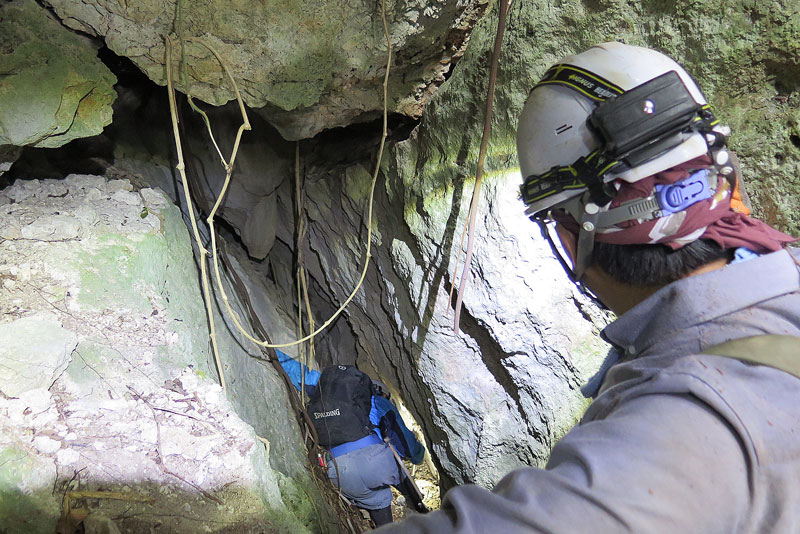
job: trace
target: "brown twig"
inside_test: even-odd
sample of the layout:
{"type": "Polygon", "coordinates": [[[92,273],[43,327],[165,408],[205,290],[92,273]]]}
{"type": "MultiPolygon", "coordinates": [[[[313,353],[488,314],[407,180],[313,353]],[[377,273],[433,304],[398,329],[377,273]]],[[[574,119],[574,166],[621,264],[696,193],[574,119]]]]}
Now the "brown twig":
{"type": "Polygon", "coordinates": [[[160,424],[156,415],[156,408],[140,394],[135,391],[131,386],[127,386],[134,398],[141,400],[151,411],[157,428],[157,434],[156,453],[158,460],[156,463],[163,472],[174,477],[191,486],[207,498],[221,505],[224,504],[221,500],[209,493],[199,486],[167,468],[165,464],[164,457],[161,452],[161,439],[160,424]]]}
{"type": "Polygon", "coordinates": [[[214,427],[217,426],[213,423],[188,414],[175,411],[163,408],[155,407],[154,405],[153,409],[160,411],[165,412],[184,417],[206,424],[210,426],[214,427]]]}
{"type": "Polygon", "coordinates": [[[459,331],[460,315],[463,297],[471,265],[474,236],[484,162],[491,130],[491,124],[495,86],[505,24],[511,0],[500,0],[498,25],[495,40],[489,79],[485,121],[479,153],[475,184],[471,201],[468,222],[469,228],[464,268],[462,272],[455,308],[454,329],[456,335],[459,331]]]}

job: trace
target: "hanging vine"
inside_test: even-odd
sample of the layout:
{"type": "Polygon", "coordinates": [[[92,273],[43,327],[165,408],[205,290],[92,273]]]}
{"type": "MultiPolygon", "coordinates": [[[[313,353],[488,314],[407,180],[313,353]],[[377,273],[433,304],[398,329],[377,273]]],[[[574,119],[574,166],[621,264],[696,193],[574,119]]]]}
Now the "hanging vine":
{"type": "MultiPolygon", "coordinates": [[[[304,212],[304,190],[302,186],[300,151],[300,142],[297,140],[295,155],[295,187],[297,231],[297,240],[295,249],[297,253],[297,273],[296,277],[298,314],[297,328],[298,338],[304,337],[303,322],[303,306],[305,306],[309,332],[314,332],[315,325],[308,295],[308,282],[304,259],[303,248],[307,227],[304,212]]],[[[301,365],[301,370],[309,367],[314,360],[314,338],[312,337],[304,344],[299,344],[299,353],[301,365]]],[[[305,374],[304,370],[301,374],[301,399],[305,405],[305,374]]]]}
{"type": "MultiPolygon", "coordinates": [[[[244,337],[257,345],[268,348],[282,348],[301,344],[312,339],[330,325],[348,305],[362,285],[368,268],[371,255],[372,222],[375,186],[379,172],[387,134],[388,110],[388,86],[392,57],[392,48],[385,9],[385,1],[381,1],[381,16],[387,47],[387,62],[383,85],[383,128],[370,188],[365,258],[363,268],[356,286],[338,309],[319,328],[313,329],[314,321],[309,321],[311,332],[292,342],[276,344],[257,339],[243,327],[237,314],[232,308],[223,283],[220,270],[214,219],[229,186],[242,134],[251,127],[238,87],[225,60],[213,47],[200,39],[182,36],[182,0],[178,3],[178,13],[176,30],[181,40],[183,64],[185,73],[185,60],[184,43],[190,42],[202,45],[212,53],[222,67],[233,89],[242,117],[242,123],[237,132],[230,157],[226,161],[216,141],[207,115],[194,104],[189,94],[188,79],[185,80],[187,97],[193,109],[201,114],[209,134],[226,172],[222,187],[206,220],[209,229],[211,249],[216,286],[231,320],[244,337]]],[[[189,190],[179,132],[172,71],[172,39],[167,35],[165,42],[167,81],[171,116],[178,160],[176,167],[181,177],[195,240],[201,256],[201,274],[203,290],[209,322],[213,349],[222,387],[225,388],[225,380],[217,344],[206,262],[209,251],[203,244],[197,225],[191,194],[189,190]]],[[[309,317],[310,313],[304,267],[300,264],[301,274],[298,289],[302,288],[309,317]]]]}
{"type": "Polygon", "coordinates": [[[455,306],[454,329],[455,334],[459,334],[461,307],[471,265],[475,230],[484,164],[491,127],[494,95],[499,61],[502,45],[502,41],[511,0],[500,0],[498,25],[495,40],[487,92],[486,114],[478,158],[475,183],[469,211],[460,242],[456,260],[455,273],[450,291],[450,300],[452,300],[452,295],[458,270],[460,257],[464,241],[464,236],[467,235],[467,244],[464,267],[462,272],[455,306]]]}

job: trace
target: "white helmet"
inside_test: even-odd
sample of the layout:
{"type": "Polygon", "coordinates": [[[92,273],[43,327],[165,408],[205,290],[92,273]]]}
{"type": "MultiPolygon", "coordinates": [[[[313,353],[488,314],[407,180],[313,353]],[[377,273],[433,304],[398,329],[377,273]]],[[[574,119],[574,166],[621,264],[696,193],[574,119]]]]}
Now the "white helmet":
{"type": "MultiPolygon", "coordinates": [[[[621,210],[609,217],[597,215],[610,202],[615,190],[607,184],[615,179],[634,182],[708,153],[723,175],[732,172],[724,146],[729,130],[718,125],[700,89],[688,73],[675,61],[657,51],[610,41],[596,46],[582,53],[568,57],[549,69],[530,93],[520,117],[517,135],[518,154],[523,178],[522,195],[532,219],[539,218],[555,207],[565,207],[582,226],[587,222],[586,210],[591,211],[588,235],[581,235],[579,241],[591,243],[596,228],[621,222],[621,210]]],[[[647,216],[658,217],[661,212],[657,201],[645,206],[638,206],[637,216],[642,217],[642,209],[647,209],[647,216]]]]}

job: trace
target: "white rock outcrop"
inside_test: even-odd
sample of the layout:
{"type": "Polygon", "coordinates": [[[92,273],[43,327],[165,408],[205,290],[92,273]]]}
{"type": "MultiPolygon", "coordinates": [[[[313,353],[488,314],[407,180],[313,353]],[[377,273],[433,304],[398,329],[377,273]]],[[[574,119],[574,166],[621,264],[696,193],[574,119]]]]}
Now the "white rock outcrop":
{"type": "MultiPolygon", "coordinates": [[[[93,522],[126,533],[148,532],[154,527],[189,533],[204,531],[203,525],[235,525],[238,532],[326,530],[297,503],[285,499],[284,492],[308,483],[299,474],[293,481],[272,468],[267,450],[251,426],[239,417],[219,385],[209,351],[207,322],[187,229],[178,210],[160,190],[134,190],[128,181],[73,174],[64,180],[23,180],[0,192],[0,285],[0,516],[8,532],[53,533],[57,521],[72,521],[67,505],[87,510],[93,522]],[[88,499],[72,493],[89,490],[95,496],[88,499]],[[191,511],[192,522],[175,511],[191,511]]],[[[266,437],[293,445],[295,456],[306,456],[297,429],[266,437]]],[[[226,361],[249,358],[226,333],[221,333],[226,361]]],[[[294,416],[279,403],[271,408],[285,430],[297,425],[294,416]]],[[[275,372],[255,361],[249,372],[255,377],[275,372]]],[[[264,394],[286,398],[279,380],[273,379],[273,390],[264,394]]],[[[300,459],[298,470],[308,473],[300,459]]]]}

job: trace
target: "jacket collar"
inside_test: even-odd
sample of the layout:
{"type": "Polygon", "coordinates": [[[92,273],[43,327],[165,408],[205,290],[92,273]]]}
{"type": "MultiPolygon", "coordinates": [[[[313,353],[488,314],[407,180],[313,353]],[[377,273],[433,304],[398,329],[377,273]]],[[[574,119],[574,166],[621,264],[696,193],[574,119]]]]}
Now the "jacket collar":
{"type": "MultiPolygon", "coordinates": [[[[625,313],[603,330],[602,337],[628,358],[634,357],[646,352],[655,341],[674,337],[687,329],[785,294],[800,290],[800,274],[796,263],[785,249],[755,259],[730,265],[718,270],[682,279],[667,285],[625,313]]],[[[699,351],[722,341],[710,339],[705,343],[700,339],[695,341],[699,351]]]]}

